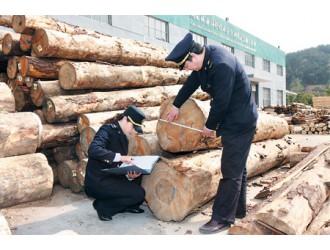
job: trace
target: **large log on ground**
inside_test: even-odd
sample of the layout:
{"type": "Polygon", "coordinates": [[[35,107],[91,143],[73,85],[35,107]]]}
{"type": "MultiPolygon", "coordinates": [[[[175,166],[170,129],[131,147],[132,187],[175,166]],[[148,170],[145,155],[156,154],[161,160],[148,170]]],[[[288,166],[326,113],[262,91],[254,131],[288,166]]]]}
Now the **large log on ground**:
{"type": "Polygon", "coordinates": [[[45,29],[39,29],[35,31],[32,42],[32,51],[39,57],[50,57],[70,59],[85,61],[101,61],[115,64],[130,65],[135,65],[140,66],[145,65],[160,67],[168,67],[177,68],[176,63],[165,61],[164,58],[169,54],[168,50],[162,47],[158,47],[145,43],[134,40],[99,35],[98,37],[83,34],[79,35],[73,35],[45,29]]]}
{"type": "Polygon", "coordinates": [[[53,153],[55,161],[59,164],[64,161],[67,160],[73,160],[77,159],[76,150],[76,145],[64,145],[66,146],[62,146],[53,148],[53,153]]]}
{"type": "MultiPolygon", "coordinates": [[[[109,111],[125,109],[130,105],[134,103],[137,107],[156,106],[160,106],[162,100],[174,95],[182,86],[180,85],[173,85],[169,86],[161,86],[128,90],[124,90],[109,92],[93,92],[88,94],[64,96],[59,96],[48,98],[46,98],[43,104],[43,109],[46,119],[49,123],[58,122],[67,122],[71,120],[76,120],[79,115],[86,113],[109,111]]],[[[209,97],[205,95],[201,90],[194,93],[194,97],[204,99],[209,97]]]]}
{"type": "Polygon", "coordinates": [[[177,69],[169,68],[163,68],[151,66],[132,66],[112,65],[90,62],[67,62],[59,70],[58,78],[62,88],[67,90],[84,89],[109,89],[147,87],[166,85],[183,84],[188,76],[188,71],[181,71],[177,69]]]}
{"type": "Polygon", "coordinates": [[[61,66],[67,61],[55,58],[42,58],[27,56],[22,56],[19,61],[20,65],[20,72],[23,77],[28,76],[35,78],[48,79],[58,79],[61,66]]]}
{"type": "MultiPolygon", "coordinates": [[[[118,110],[114,111],[110,111],[93,113],[80,114],[77,120],[78,131],[80,132],[87,127],[94,126],[99,126],[97,125],[105,124],[110,122],[119,114],[123,113],[125,111],[123,110],[118,110]]],[[[159,118],[159,112],[160,106],[156,106],[152,107],[140,107],[139,109],[144,112],[146,116],[146,120],[155,120],[159,118]]]]}
{"type": "Polygon", "coordinates": [[[82,187],[79,182],[78,180],[77,173],[79,162],[78,160],[67,160],[58,165],[58,173],[59,181],[62,187],[67,188],[69,188],[75,193],[82,191],[82,187]]]}
{"type": "Polygon", "coordinates": [[[15,100],[11,90],[7,84],[3,82],[0,82],[0,112],[15,112],[15,100]]]}
{"type": "Polygon", "coordinates": [[[43,149],[48,148],[52,148],[60,146],[68,145],[72,145],[76,144],[79,140],[79,134],[77,128],[76,122],[71,122],[69,123],[45,124],[42,125],[42,131],[40,143],[39,142],[38,148],[42,148],[43,149]]]}
{"type": "Polygon", "coordinates": [[[41,122],[39,118],[35,113],[29,112],[19,112],[17,113],[0,113],[0,157],[6,157],[11,156],[28,154],[35,153],[38,146],[39,141],[41,137],[42,126],[41,122]]]}
{"type": "MultiPolygon", "coordinates": [[[[211,200],[215,196],[220,178],[221,178],[220,163],[222,150],[216,149],[205,151],[200,151],[175,158],[169,159],[165,159],[157,164],[150,175],[144,175],[142,181],[142,185],[146,191],[146,200],[153,214],[159,219],[165,221],[180,221],[200,206],[211,200]]],[[[289,143],[289,140],[277,139],[252,144],[247,163],[247,174],[249,178],[261,171],[254,170],[259,167],[266,171],[280,163],[277,158],[281,158],[282,162],[287,160],[288,152],[298,151],[300,146],[296,143],[289,143]],[[262,159],[258,152],[262,152],[266,149],[270,151],[279,152],[276,154],[268,155],[267,160],[262,159]],[[282,150],[287,147],[289,150],[282,150]]]]}
{"type": "Polygon", "coordinates": [[[288,189],[270,203],[265,205],[256,215],[257,222],[259,222],[285,234],[295,235],[299,235],[304,233],[307,227],[321,209],[323,204],[329,195],[325,182],[330,179],[330,169],[324,161],[324,158],[318,157],[315,162],[310,164],[308,168],[301,172],[296,176],[288,189]]]}
{"type": "MultiPolygon", "coordinates": [[[[156,132],[158,136],[161,147],[165,150],[173,153],[178,152],[185,152],[210,148],[214,148],[219,147],[220,138],[204,138],[201,132],[195,131],[188,128],[180,127],[176,125],[160,121],[158,123],[156,132]]],[[[203,102],[190,98],[181,106],[179,117],[173,122],[197,129],[202,130],[204,126],[209,113],[210,107],[209,102],[203,102]]],[[[256,133],[254,137],[254,142],[270,139],[278,139],[289,133],[289,128],[287,122],[282,118],[260,112],[259,111],[259,116],[256,133]]],[[[172,106],[175,96],[172,96],[162,102],[160,110],[160,118],[166,120],[166,115],[172,106]]]]}
{"type": "Polygon", "coordinates": [[[28,154],[24,155],[0,158],[0,174],[1,178],[0,187],[0,208],[12,206],[28,202],[44,199],[50,196],[53,186],[53,173],[51,168],[48,163],[47,158],[42,153],[37,153],[33,154],[28,154]]]}

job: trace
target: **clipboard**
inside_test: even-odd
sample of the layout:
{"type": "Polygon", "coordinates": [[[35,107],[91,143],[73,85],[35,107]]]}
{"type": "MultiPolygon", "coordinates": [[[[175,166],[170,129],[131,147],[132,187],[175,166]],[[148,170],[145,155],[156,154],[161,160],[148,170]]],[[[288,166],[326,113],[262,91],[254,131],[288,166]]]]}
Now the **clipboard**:
{"type": "Polygon", "coordinates": [[[136,173],[140,173],[145,175],[149,175],[159,160],[161,156],[133,156],[132,159],[134,164],[132,164],[122,163],[119,167],[115,168],[106,168],[101,170],[101,171],[112,174],[121,175],[126,175],[128,171],[135,171],[136,173]]]}

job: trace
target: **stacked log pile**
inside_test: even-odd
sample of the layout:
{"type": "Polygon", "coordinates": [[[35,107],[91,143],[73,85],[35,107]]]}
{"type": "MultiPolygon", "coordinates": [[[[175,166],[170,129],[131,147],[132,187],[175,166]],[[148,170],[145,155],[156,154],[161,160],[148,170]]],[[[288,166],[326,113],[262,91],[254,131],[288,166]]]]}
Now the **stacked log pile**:
{"type": "MultiPolygon", "coordinates": [[[[132,104],[145,109],[159,108],[161,101],[175,94],[188,76],[188,72],[178,70],[176,64],[163,60],[169,52],[163,48],[132,40],[113,37],[60,22],[45,16],[17,16],[0,16],[0,24],[11,29],[1,32],[1,48],[6,47],[2,57],[6,64],[4,82],[1,86],[1,91],[5,93],[4,85],[10,87],[13,97],[7,94],[3,95],[0,103],[5,111],[13,99],[15,103],[14,108],[8,112],[15,112],[37,114],[41,122],[35,128],[39,139],[28,145],[35,151],[43,153],[48,156],[49,164],[53,167],[54,179],[63,184],[66,177],[62,173],[68,173],[74,180],[75,170],[63,171],[58,166],[68,169],[67,165],[78,165],[66,162],[86,159],[89,144],[99,127],[132,104]],[[106,113],[106,118],[78,131],[79,116],[87,115],[92,112],[106,113]],[[87,134],[87,138],[80,137],[87,134]],[[71,154],[59,153],[63,151],[71,154]]],[[[146,124],[145,131],[151,133],[155,133],[155,123],[158,116],[158,111],[157,116],[153,115],[146,124]]],[[[199,90],[194,97],[206,100],[210,97],[199,90]]],[[[73,192],[80,192],[84,188],[75,186],[73,192]]],[[[20,146],[18,142],[12,145],[8,151],[20,146]]]]}
{"type": "Polygon", "coordinates": [[[270,107],[264,108],[269,113],[274,112],[281,116],[285,118],[290,126],[290,133],[295,134],[310,134],[308,135],[317,134],[330,134],[330,110],[326,107],[311,107],[311,106],[299,103],[292,103],[294,104],[284,107],[285,106],[270,107]]]}
{"type": "MultiPolygon", "coordinates": [[[[14,35],[7,36],[13,38],[20,34],[19,48],[5,55],[7,64],[6,72],[8,78],[6,85],[11,89],[15,102],[15,108],[9,108],[7,112],[12,112],[9,119],[4,112],[0,120],[1,145],[0,167],[1,175],[10,180],[10,161],[18,162],[16,169],[22,172],[15,177],[22,178],[22,185],[36,185],[30,181],[24,181],[24,171],[45,186],[43,193],[32,188],[22,195],[18,193],[16,199],[0,201],[8,206],[25,202],[31,197],[40,199],[50,194],[55,179],[62,186],[77,193],[82,191],[88,154],[88,147],[99,127],[109,122],[133,103],[147,114],[145,134],[130,137],[130,155],[141,155],[156,154],[161,155],[163,160],[157,164],[150,176],[143,176],[142,184],[146,191],[146,200],[151,210],[158,219],[166,221],[179,221],[213,198],[220,178],[221,138],[202,138],[199,132],[181,129],[157,120],[165,118],[166,111],[190,72],[178,70],[176,65],[163,60],[168,53],[164,48],[160,48],[136,41],[108,36],[69,25],[44,16],[0,16],[0,25],[6,23],[7,27],[12,27],[14,35]],[[13,114],[26,116],[15,119],[13,114]],[[14,133],[23,134],[19,137],[13,137],[14,133]]],[[[300,151],[300,146],[288,137],[289,127],[285,119],[272,115],[260,113],[257,132],[248,159],[248,177],[252,177],[288,162],[291,154],[300,151]]],[[[199,90],[184,105],[178,121],[187,126],[202,129],[208,113],[209,103],[209,96],[199,90]]],[[[6,196],[15,191],[10,189],[9,182],[5,182],[0,190],[6,190],[6,196]]],[[[0,101],[4,107],[12,98],[0,101]]],[[[17,43],[12,42],[13,47],[17,48],[17,43]]]]}

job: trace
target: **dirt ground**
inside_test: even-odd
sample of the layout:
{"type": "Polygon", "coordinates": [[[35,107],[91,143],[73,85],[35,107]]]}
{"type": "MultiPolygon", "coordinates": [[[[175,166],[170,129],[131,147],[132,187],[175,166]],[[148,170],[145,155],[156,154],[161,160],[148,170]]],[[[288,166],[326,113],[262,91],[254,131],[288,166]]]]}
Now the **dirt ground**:
{"type": "MultiPolygon", "coordinates": [[[[118,214],[114,216],[112,221],[106,222],[99,220],[95,211],[92,206],[92,200],[87,197],[83,192],[76,194],[72,193],[70,189],[65,189],[57,184],[54,187],[52,195],[48,199],[2,209],[0,211],[6,219],[10,228],[12,235],[200,235],[198,228],[209,220],[211,215],[213,200],[203,206],[180,222],[165,222],[157,220],[145,203],[142,206],[145,212],[141,214],[118,214]]],[[[248,207],[251,207],[258,202],[254,197],[263,187],[259,185],[253,185],[253,183],[260,183],[262,178],[269,180],[274,176],[278,175],[282,171],[287,171],[280,167],[268,172],[261,177],[255,177],[248,180],[248,192],[247,197],[248,207]]],[[[304,146],[316,146],[322,143],[330,143],[330,135],[288,135],[304,146]]],[[[226,235],[228,231],[223,231],[215,235],[226,235]]]]}

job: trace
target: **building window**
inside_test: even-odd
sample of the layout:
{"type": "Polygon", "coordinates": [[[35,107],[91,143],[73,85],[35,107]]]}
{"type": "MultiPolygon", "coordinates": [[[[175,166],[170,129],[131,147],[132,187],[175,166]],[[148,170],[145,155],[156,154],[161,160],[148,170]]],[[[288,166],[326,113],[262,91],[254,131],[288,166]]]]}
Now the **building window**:
{"type": "Polygon", "coordinates": [[[270,61],[263,59],[263,70],[269,72],[270,72],[270,61]]]}
{"type": "Polygon", "coordinates": [[[203,36],[196,33],[190,31],[191,34],[192,32],[193,39],[194,41],[202,45],[206,45],[206,37],[203,36]]]}
{"type": "Polygon", "coordinates": [[[249,66],[254,68],[255,66],[255,59],[254,55],[248,54],[250,53],[245,53],[245,65],[249,66]]]}
{"type": "Polygon", "coordinates": [[[270,98],[270,92],[271,94],[270,88],[263,88],[263,107],[267,107],[270,106],[271,101],[270,98]]]}
{"type": "Polygon", "coordinates": [[[234,47],[228,46],[230,45],[222,44],[222,46],[233,54],[234,54],[234,47]]]}
{"type": "Polygon", "coordinates": [[[111,25],[112,25],[112,16],[110,15],[81,15],[84,17],[97,21],[111,25]]]}
{"type": "Polygon", "coordinates": [[[277,65],[277,75],[283,76],[283,66],[279,65],[277,65]]]}
{"type": "Polygon", "coordinates": [[[283,91],[281,90],[277,90],[277,104],[278,106],[282,106],[283,104],[283,91]]]}
{"type": "Polygon", "coordinates": [[[155,18],[149,16],[145,16],[144,21],[145,30],[145,34],[149,36],[150,37],[155,38],[159,40],[168,42],[168,24],[165,22],[155,18]]]}

